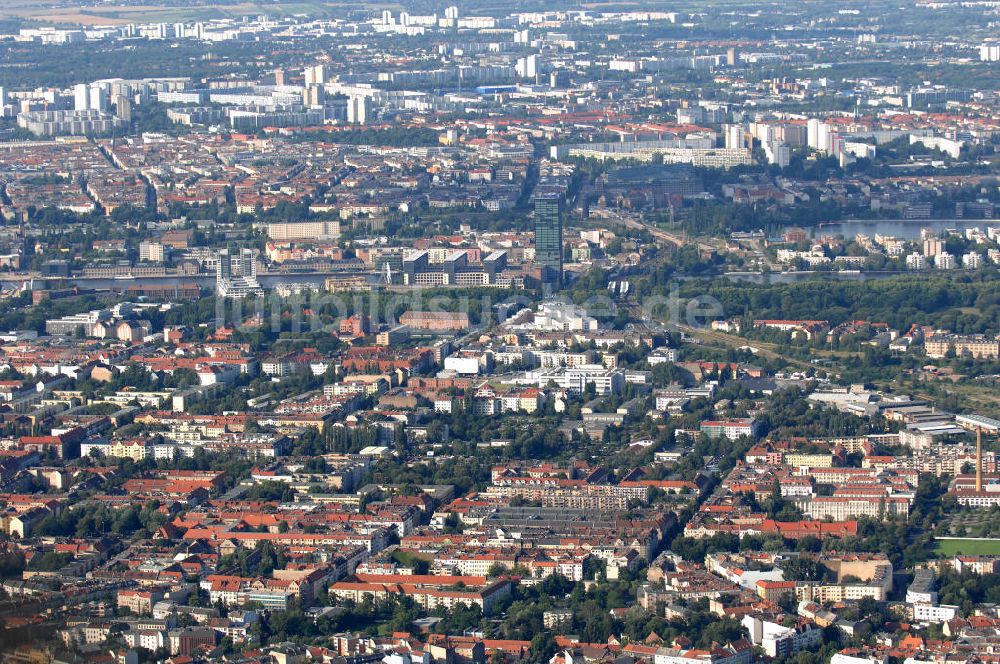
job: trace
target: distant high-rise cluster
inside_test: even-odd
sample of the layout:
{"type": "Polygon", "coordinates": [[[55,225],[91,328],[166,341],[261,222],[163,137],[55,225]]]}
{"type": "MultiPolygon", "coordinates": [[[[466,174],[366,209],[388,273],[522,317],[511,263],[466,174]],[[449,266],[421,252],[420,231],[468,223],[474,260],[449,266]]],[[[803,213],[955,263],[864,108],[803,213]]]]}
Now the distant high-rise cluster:
{"type": "Polygon", "coordinates": [[[366,95],[357,95],[350,97],[348,102],[347,113],[347,119],[349,123],[362,125],[370,123],[373,118],[372,98],[366,95]]]}
{"type": "Polygon", "coordinates": [[[746,136],[745,128],[741,125],[735,124],[737,125],[725,125],[725,147],[728,149],[745,148],[746,136]]]}
{"type": "Polygon", "coordinates": [[[317,65],[305,68],[303,72],[305,86],[324,85],[328,80],[328,73],[326,65],[319,64],[317,65]]]}
{"type": "Polygon", "coordinates": [[[263,290],[257,279],[256,261],[258,252],[253,249],[244,248],[237,251],[226,249],[220,250],[217,255],[216,278],[216,289],[219,296],[239,299],[252,295],[263,295],[263,290]]]}
{"type": "Polygon", "coordinates": [[[534,54],[518,59],[515,67],[518,77],[524,79],[535,79],[539,72],[538,56],[534,54]]]}

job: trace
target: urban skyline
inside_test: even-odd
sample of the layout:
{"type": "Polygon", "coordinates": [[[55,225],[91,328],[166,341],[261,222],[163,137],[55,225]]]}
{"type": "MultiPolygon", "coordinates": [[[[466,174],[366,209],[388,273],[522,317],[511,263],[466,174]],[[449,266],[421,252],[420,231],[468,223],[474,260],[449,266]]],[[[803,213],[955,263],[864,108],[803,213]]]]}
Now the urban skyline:
{"type": "Polygon", "coordinates": [[[368,4],[215,0],[11,0],[0,8],[0,662],[42,664],[992,664],[1000,650],[1000,13],[995,0],[579,3],[504,2],[368,4]]]}

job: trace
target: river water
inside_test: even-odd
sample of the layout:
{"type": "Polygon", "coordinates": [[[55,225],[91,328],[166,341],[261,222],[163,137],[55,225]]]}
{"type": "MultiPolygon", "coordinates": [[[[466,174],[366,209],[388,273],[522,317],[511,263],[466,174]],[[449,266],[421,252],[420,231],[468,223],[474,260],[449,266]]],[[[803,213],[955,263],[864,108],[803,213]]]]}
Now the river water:
{"type": "Polygon", "coordinates": [[[890,236],[905,240],[919,240],[921,228],[929,228],[940,234],[949,229],[964,230],[977,227],[984,230],[989,227],[1000,227],[1000,220],[938,219],[908,220],[892,219],[884,220],[856,220],[837,222],[826,222],[812,227],[812,237],[832,235],[850,239],[860,233],[868,236],[881,235],[890,236]]]}

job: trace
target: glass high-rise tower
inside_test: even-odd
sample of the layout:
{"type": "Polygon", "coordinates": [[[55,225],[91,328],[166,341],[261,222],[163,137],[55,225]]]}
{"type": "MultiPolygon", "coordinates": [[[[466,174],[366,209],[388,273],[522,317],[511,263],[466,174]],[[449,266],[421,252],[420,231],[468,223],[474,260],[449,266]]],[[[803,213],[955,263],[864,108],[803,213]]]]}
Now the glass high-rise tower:
{"type": "Polygon", "coordinates": [[[244,248],[232,251],[228,248],[220,250],[217,254],[217,261],[216,280],[217,293],[220,297],[243,298],[252,295],[263,295],[263,291],[257,279],[256,262],[258,251],[254,249],[244,248]]]}
{"type": "Polygon", "coordinates": [[[535,234],[535,260],[542,270],[542,282],[548,284],[559,285],[562,279],[563,265],[563,234],[561,212],[561,197],[555,194],[536,196],[534,200],[535,234]]]}

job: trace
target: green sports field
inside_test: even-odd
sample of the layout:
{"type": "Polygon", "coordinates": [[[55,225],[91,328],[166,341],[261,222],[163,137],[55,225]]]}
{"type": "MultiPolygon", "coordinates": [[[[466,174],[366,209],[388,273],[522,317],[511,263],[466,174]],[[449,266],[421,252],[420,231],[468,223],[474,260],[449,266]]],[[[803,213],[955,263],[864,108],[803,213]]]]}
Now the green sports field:
{"type": "Polygon", "coordinates": [[[1000,539],[984,540],[970,540],[936,539],[934,548],[937,553],[944,557],[949,557],[959,553],[967,555],[1000,555],[1000,539]]]}

